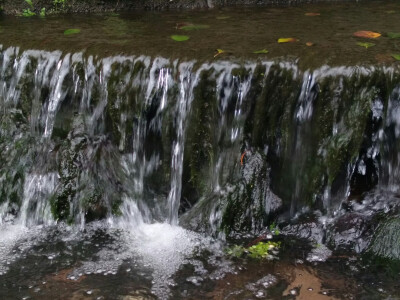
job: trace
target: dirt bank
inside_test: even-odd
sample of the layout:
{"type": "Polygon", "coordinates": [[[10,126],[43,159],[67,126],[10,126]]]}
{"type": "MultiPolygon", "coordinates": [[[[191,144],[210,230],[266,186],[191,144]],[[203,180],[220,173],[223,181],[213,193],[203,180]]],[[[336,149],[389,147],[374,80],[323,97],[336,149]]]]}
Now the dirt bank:
{"type": "Polygon", "coordinates": [[[25,12],[39,14],[44,9],[45,14],[62,13],[87,13],[141,10],[157,10],[180,9],[206,9],[227,6],[236,6],[240,5],[247,6],[287,5],[294,5],[304,3],[320,2],[333,1],[331,0],[30,0],[0,0],[0,4],[2,8],[2,13],[10,15],[21,15],[25,12]]]}

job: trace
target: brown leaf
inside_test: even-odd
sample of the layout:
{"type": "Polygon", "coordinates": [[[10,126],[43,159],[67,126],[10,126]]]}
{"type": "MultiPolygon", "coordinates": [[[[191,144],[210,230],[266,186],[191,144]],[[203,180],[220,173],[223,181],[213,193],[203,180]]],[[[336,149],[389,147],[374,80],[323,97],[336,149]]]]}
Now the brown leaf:
{"type": "Polygon", "coordinates": [[[381,34],[376,32],[368,31],[357,31],[359,32],[355,32],[353,35],[357,37],[370,38],[377,38],[381,36],[381,34]]]}
{"type": "Polygon", "coordinates": [[[304,14],[306,15],[304,16],[319,16],[322,14],[314,12],[309,12],[304,14]]]}

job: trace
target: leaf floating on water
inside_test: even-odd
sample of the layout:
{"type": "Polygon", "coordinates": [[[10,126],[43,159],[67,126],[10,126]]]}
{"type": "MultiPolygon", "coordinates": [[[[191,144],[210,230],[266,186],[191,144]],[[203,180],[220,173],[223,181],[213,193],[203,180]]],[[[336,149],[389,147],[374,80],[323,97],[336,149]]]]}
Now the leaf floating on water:
{"type": "Polygon", "coordinates": [[[227,51],[220,49],[216,49],[216,55],[215,53],[214,58],[221,54],[225,53],[227,51]]]}
{"type": "Polygon", "coordinates": [[[391,54],[391,55],[395,60],[400,61],[400,54],[391,54]]]}
{"type": "Polygon", "coordinates": [[[182,26],[178,29],[181,29],[187,31],[203,29],[206,29],[210,27],[209,25],[199,25],[190,24],[182,26]]]}
{"type": "Polygon", "coordinates": [[[267,54],[269,51],[265,49],[263,49],[261,50],[255,51],[252,53],[257,54],[267,54]]]}
{"type": "Polygon", "coordinates": [[[81,32],[81,30],[79,29],[68,29],[64,31],[64,35],[68,35],[77,34],[81,32]]]}
{"type": "Polygon", "coordinates": [[[376,45],[373,43],[363,42],[359,42],[356,44],[362,47],[365,47],[367,49],[376,45]]]}
{"type": "Polygon", "coordinates": [[[184,22],[180,23],[176,23],[176,29],[180,29],[185,26],[189,26],[194,24],[191,23],[184,22]]]}
{"type": "Polygon", "coordinates": [[[310,42],[307,42],[305,43],[307,47],[308,46],[309,47],[314,45],[314,43],[310,42]]]}
{"type": "Polygon", "coordinates": [[[394,10],[389,10],[385,12],[388,14],[392,14],[397,12],[394,10]]]}
{"type": "Polygon", "coordinates": [[[216,18],[216,19],[221,20],[229,19],[231,17],[229,16],[219,16],[217,17],[216,18]]]}
{"type": "Polygon", "coordinates": [[[319,16],[322,14],[313,12],[309,12],[304,14],[306,15],[304,16],[319,16]]]}
{"type": "Polygon", "coordinates": [[[286,43],[297,42],[298,40],[299,39],[291,38],[279,38],[278,41],[278,43],[286,43]]]}
{"type": "Polygon", "coordinates": [[[390,32],[389,33],[388,31],[387,36],[392,39],[400,38],[400,33],[390,32]]]}
{"type": "Polygon", "coordinates": [[[175,41],[180,42],[189,40],[189,36],[183,35],[172,35],[171,38],[172,39],[175,41]]]}
{"type": "Polygon", "coordinates": [[[357,37],[370,38],[377,38],[381,36],[381,34],[376,32],[368,31],[357,31],[359,32],[355,32],[353,35],[357,37]]]}

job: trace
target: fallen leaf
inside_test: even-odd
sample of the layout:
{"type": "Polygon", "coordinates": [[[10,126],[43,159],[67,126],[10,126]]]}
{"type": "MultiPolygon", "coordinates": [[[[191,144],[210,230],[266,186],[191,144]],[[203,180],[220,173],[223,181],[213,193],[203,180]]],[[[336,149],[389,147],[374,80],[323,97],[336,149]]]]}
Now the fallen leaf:
{"type": "Polygon", "coordinates": [[[243,161],[246,154],[246,151],[244,151],[241,156],[240,162],[242,166],[243,165],[243,161]]]}
{"type": "Polygon", "coordinates": [[[172,35],[171,38],[172,39],[175,41],[181,42],[183,41],[187,41],[189,38],[189,36],[183,35],[172,35]]]}
{"type": "Polygon", "coordinates": [[[214,56],[214,58],[221,54],[225,53],[227,51],[220,49],[216,49],[216,53],[217,52],[214,56]]]}
{"type": "Polygon", "coordinates": [[[357,31],[359,32],[355,32],[353,35],[357,37],[372,38],[377,38],[381,36],[381,34],[376,32],[368,31],[357,31]]]}
{"type": "Polygon", "coordinates": [[[188,25],[185,25],[180,27],[179,29],[187,31],[203,29],[206,29],[210,27],[209,25],[197,25],[192,24],[188,25]]]}
{"type": "Polygon", "coordinates": [[[391,54],[392,57],[396,60],[400,61],[400,54],[391,54]]]}
{"type": "Polygon", "coordinates": [[[185,26],[190,26],[194,24],[191,23],[184,22],[180,23],[176,23],[176,29],[180,29],[185,26]]]}
{"type": "Polygon", "coordinates": [[[387,36],[392,39],[399,38],[400,38],[400,33],[390,32],[389,33],[388,31],[387,36]]]}
{"type": "Polygon", "coordinates": [[[376,45],[374,43],[362,42],[357,42],[357,46],[358,45],[362,47],[365,47],[367,49],[376,45]]]}
{"type": "Polygon", "coordinates": [[[252,52],[255,54],[267,54],[268,52],[268,50],[264,49],[256,51],[252,52]]]}
{"type": "Polygon", "coordinates": [[[64,35],[69,35],[81,33],[79,32],[82,30],[78,29],[68,29],[64,31],[64,35]]]}
{"type": "Polygon", "coordinates": [[[311,42],[307,42],[305,43],[307,47],[308,45],[309,47],[314,45],[315,44],[311,42]]]}
{"type": "Polygon", "coordinates": [[[310,12],[309,13],[305,13],[305,16],[320,16],[320,13],[310,12]]]}
{"type": "Polygon", "coordinates": [[[297,42],[298,40],[299,39],[291,38],[279,38],[278,41],[278,43],[282,43],[297,42]]]}
{"type": "Polygon", "coordinates": [[[389,10],[385,12],[388,14],[392,14],[397,12],[394,10],[389,10]]]}
{"type": "Polygon", "coordinates": [[[227,19],[231,17],[229,16],[218,16],[220,17],[216,17],[216,19],[221,20],[227,19]]]}

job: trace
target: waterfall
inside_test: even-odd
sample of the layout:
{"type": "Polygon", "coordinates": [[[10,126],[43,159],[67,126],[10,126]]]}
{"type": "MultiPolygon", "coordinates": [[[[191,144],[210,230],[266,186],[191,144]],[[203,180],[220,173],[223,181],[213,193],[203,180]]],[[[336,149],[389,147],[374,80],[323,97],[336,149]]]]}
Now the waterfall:
{"type": "Polygon", "coordinates": [[[68,53],[27,50],[11,47],[1,51],[0,61],[1,139],[1,210],[2,222],[11,216],[16,217],[21,225],[46,224],[63,220],[84,226],[85,222],[115,216],[123,216],[146,223],[164,222],[177,226],[180,216],[184,215],[184,225],[217,232],[229,218],[227,211],[238,201],[250,205],[237,215],[247,229],[259,228],[268,221],[268,215],[279,209],[295,214],[305,209],[318,208],[332,215],[344,200],[362,186],[364,191],[374,189],[377,176],[381,186],[397,191],[398,153],[397,134],[398,71],[394,68],[358,67],[324,67],[303,71],[294,63],[282,61],[250,62],[235,62],[219,61],[204,63],[135,56],[94,57],[83,53],[68,53]],[[359,185],[364,179],[370,184],[359,185]]]}

